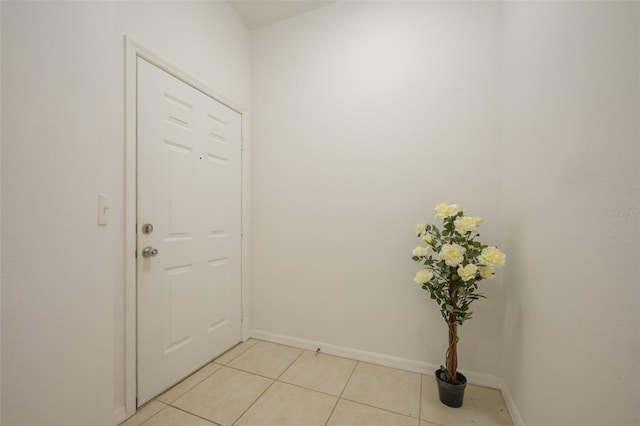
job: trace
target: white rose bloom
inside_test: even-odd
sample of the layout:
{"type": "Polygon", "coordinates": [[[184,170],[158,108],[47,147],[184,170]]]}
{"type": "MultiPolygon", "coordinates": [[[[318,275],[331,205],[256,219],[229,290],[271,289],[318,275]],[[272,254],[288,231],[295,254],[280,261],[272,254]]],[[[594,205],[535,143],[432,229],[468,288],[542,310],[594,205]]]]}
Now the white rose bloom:
{"type": "Polygon", "coordinates": [[[459,245],[455,244],[443,244],[439,253],[440,260],[444,260],[447,265],[452,266],[457,266],[462,262],[464,254],[466,250],[465,248],[459,245]]]}
{"type": "Polygon", "coordinates": [[[433,244],[433,235],[430,233],[425,233],[423,237],[423,240],[428,244],[433,244]]]}
{"type": "Polygon", "coordinates": [[[418,271],[415,277],[414,278],[414,282],[421,284],[428,283],[426,282],[430,281],[433,276],[432,272],[428,270],[424,269],[419,271],[418,271]]]}
{"type": "Polygon", "coordinates": [[[491,246],[483,249],[479,257],[480,262],[484,265],[495,267],[501,267],[505,265],[505,261],[506,255],[495,247],[491,246]]]}
{"type": "Polygon", "coordinates": [[[492,279],[495,273],[495,268],[492,266],[482,266],[479,270],[480,276],[485,279],[492,279]]]}
{"type": "Polygon", "coordinates": [[[416,226],[416,232],[419,236],[420,235],[426,231],[426,223],[422,223],[417,225],[416,226]]]}
{"type": "Polygon", "coordinates": [[[456,204],[449,205],[445,203],[439,203],[435,208],[436,214],[435,219],[442,219],[446,217],[452,216],[458,213],[460,209],[458,205],[456,204]]]}
{"type": "Polygon", "coordinates": [[[478,226],[483,223],[483,219],[478,217],[463,216],[463,217],[458,218],[454,221],[455,229],[459,234],[463,235],[474,230],[478,226]]]}
{"type": "Polygon", "coordinates": [[[413,256],[422,257],[428,256],[431,252],[431,248],[429,247],[423,247],[417,246],[413,251],[413,256]]]}
{"type": "Polygon", "coordinates": [[[458,267],[457,272],[460,277],[463,281],[467,281],[475,277],[476,274],[478,270],[477,266],[473,264],[470,264],[463,267],[458,267]]]}

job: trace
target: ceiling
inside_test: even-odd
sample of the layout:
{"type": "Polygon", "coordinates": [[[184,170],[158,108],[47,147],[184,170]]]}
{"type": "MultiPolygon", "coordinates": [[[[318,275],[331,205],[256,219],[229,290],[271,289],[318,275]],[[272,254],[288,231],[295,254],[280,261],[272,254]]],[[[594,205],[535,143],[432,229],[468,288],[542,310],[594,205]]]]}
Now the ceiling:
{"type": "Polygon", "coordinates": [[[249,29],[253,30],[270,24],[285,19],[322,7],[334,2],[335,0],[328,1],[310,0],[290,0],[286,1],[278,0],[228,0],[234,9],[245,23],[249,29]]]}

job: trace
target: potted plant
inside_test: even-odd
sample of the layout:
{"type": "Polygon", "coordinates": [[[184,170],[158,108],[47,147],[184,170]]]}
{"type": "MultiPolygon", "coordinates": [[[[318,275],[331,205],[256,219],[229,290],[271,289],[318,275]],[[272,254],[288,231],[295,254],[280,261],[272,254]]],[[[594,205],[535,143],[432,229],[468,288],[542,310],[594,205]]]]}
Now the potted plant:
{"type": "Polygon", "coordinates": [[[412,259],[422,264],[423,268],[417,272],[414,281],[422,286],[439,305],[442,317],[448,326],[448,336],[449,340],[445,365],[435,372],[441,402],[452,407],[462,407],[466,377],[458,371],[457,344],[459,340],[456,328],[471,317],[470,305],[473,301],[485,296],[478,292],[478,283],[483,280],[492,278],[497,268],[503,267],[505,263],[505,254],[493,246],[487,246],[476,240],[479,236],[477,229],[483,222],[483,218],[466,216],[457,204],[440,203],[435,208],[435,218],[443,220],[442,230],[434,225],[423,223],[416,226],[416,235],[425,242],[427,246],[419,246],[414,249],[412,259]]]}

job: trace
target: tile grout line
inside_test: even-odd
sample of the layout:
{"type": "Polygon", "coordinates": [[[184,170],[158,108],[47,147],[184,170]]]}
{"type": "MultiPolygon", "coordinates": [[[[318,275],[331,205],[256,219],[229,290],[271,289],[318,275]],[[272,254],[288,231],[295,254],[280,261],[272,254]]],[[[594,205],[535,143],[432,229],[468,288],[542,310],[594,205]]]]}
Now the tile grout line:
{"type": "Polygon", "coordinates": [[[211,423],[216,426],[223,426],[218,423],[211,420],[203,417],[191,412],[185,410],[178,407],[175,407],[171,405],[165,405],[165,407],[164,407],[156,413],[147,419],[142,423],[139,424],[139,426],[143,426],[153,419],[155,417],[159,415],[160,413],[169,408],[173,408],[179,411],[206,421],[209,423],[211,423]]]}
{"type": "MultiPolygon", "coordinates": [[[[357,367],[360,364],[377,365],[364,361],[357,361],[356,366],[353,371],[339,398],[340,399],[362,405],[394,414],[399,415],[411,419],[416,419],[416,417],[409,415],[405,413],[395,411],[385,408],[360,401],[344,397],[343,394],[357,367]]],[[[420,417],[420,407],[419,405],[418,415],[417,419],[419,424],[421,420],[420,417]]],[[[421,396],[422,386],[420,386],[420,399],[419,403],[421,406],[421,396]]],[[[422,385],[422,374],[418,373],[414,373],[420,375],[420,382],[422,385]]],[[[392,367],[387,367],[383,366],[383,367],[392,369],[399,370],[392,367]]]]}
{"type": "Polygon", "coordinates": [[[355,371],[360,362],[361,361],[356,361],[356,363],[348,379],[345,383],[341,392],[336,401],[332,410],[325,423],[325,426],[327,426],[328,423],[333,415],[338,404],[342,398],[343,395],[349,383],[352,378],[355,371]]]}
{"type": "Polygon", "coordinates": [[[155,401],[176,408],[173,403],[207,379],[219,371],[229,363],[253,347],[257,342],[251,345],[239,353],[227,362],[227,364],[215,362],[220,358],[246,342],[241,342],[213,359],[191,374],[169,388],[148,402],[155,401]],[[159,399],[158,398],[187,380],[209,365],[210,364],[215,364],[221,367],[200,380],[169,402],[165,402],[159,399]]]}
{"type": "Polygon", "coordinates": [[[187,393],[203,382],[207,379],[215,374],[222,369],[225,365],[215,363],[215,361],[211,361],[211,362],[202,367],[198,370],[186,378],[172,386],[172,387],[166,390],[155,398],[153,400],[160,402],[166,405],[173,406],[172,404],[187,393]],[[171,390],[190,378],[203,369],[211,363],[219,365],[220,367],[205,377],[201,380],[197,381],[194,385],[190,387],[169,402],[165,402],[159,399],[158,398],[171,390]]]}
{"type": "MultiPolygon", "coordinates": [[[[222,363],[218,363],[215,361],[225,354],[222,354],[209,363],[214,363],[220,366],[217,370],[208,375],[175,398],[169,403],[164,402],[156,398],[154,400],[165,405],[165,407],[151,417],[153,417],[163,410],[167,407],[171,407],[186,413],[190,414],[219,426],[221,425],[212,420],[200,416],[177,406],[173,405],[177,400],[191,391],[197,386],[209,378],[223,370],[225,367],[249,374],[254,374],[240,369],[228,366],[228,364],[253,347],[256,344],[253,344],[235,356],[227,362],[227,364],[222,363]]],[[[242,344],[242,342],[225,352],[226,353],[232,350],[242,344]]],[[[257,376],[271,380],[275,379],[255,374],[257,376]]],[[[197,371],[190,376],[182,380],[183,381],[196,374],[197,371]]],[[[173,386],[174,387],[182,383],[182,381],[173,386]]],[[[150,418],[145,421],[145,423],[150,420],[150,418]]],[[[264,391],[258,398],[264,394],[264,391]]],[[[207,364],[201,368],[205,368],[207,364]]],[[[268,387],[270,388],[273,383],[268,387]]]]}
{"type": "MultiPolygon", "coordinates": [[[[251,371],[240,369],[242,368],[226,365],[223,366],[240,372],[249,374],[264,378],[269,380],[273,380],[285,385],[293,386],[300,389],[306,390],[339,399],[346,389],[348,382],[351,378],[359,361],[353,360],[355,362],[354,367],[349,377],[343,386],[339,394],[338,395],[330,393],[295,383],[284,380],[281,378],[292,365],[306,352],[314,353],[312,351],[304,350],[275,380],[273,377],[265,376],[251,371]]],[[[376,408],[380,407],[370,406],[376,408]]],[[[333,356],[332,354],[327,356],[333,356]]],[[[401,414],[400,412],[395,414],[401,414]]],[[[350,359],[346,358],[342,358],[345,359],[350,359]]],[[[389,412],[396,413],[391,411],[389,412]]]]}
{"type": "Polygon", "coordinates": [[[135,414],[130,417],[124,421],[117,426],[128,424],[125,426],[140,426],[144,423],[148,421],[149,419],[157,414],[169,405],[161,401],[153,399],[146,402],[141,406],[137,408],[135,414]],[[133,423],[127,424],[129,422],[144,409],[150,405],[155,402],[163,406],[148,418],[142,422],[136,422],[135,425],[133,423]]]}
{"type": "MultiPolygon", "coordinates": [[[[299,349],[301,352],[296,357],[278,376],[275,380],[278,381],[291,366],[304,354],[305,350],[301,350],[299,349]]],[[[296,349],[295,347],[294,349],[296,349]]]]}
{"type": "MultiPolygon", "coordinates": [[[[296,387],[297,388],[314,392],[324,395],[336,398],[339,398],[339,395],[332,394],[327,392],[283,380],[281,376],[285,374],[288,369],[306,352],[313,352],[311,351],[304,350],[283,372],[276,378],[271,377],[262,375],[254,372],[242,369],[241,368],[227,365],[222,365],[223,369],[225,367],[244,373],[253,375],[270,380],[276,381],[280,383],[296,387]]],[[[346,382],[340,393],[340,396],[346,388],[346,382]]],[[[358,361],[353,360],[357,366],[358,361]]],[[[212,375],[218,372],[216,370],[212,375]]],[[[350,374],[353,374],[353,370],[352,372],[350,374]]]]}
{"type": "MultiPolygon", "coordinates": [[[[272,388],[274,384],[279,381],[277,379],[269,378],[272,382],[246,409],[242,413],[232,424],[232,426],[238,422],[255,404],[259,400],[264,396],[267,391],[272,388]]],[[[296,362],[304,352],[304,350],[301,350],[300,354],[292,361],[278,377],[278,378],[296,362]]],[[[254,374],[240,369],[235,369],[244,372],[248,374],[254,374]]],[[[261,377],[267,377],[256,374],[254,375],[261,377]]]]}
{"type": "Polygon", "coordinates": [[[276,384],[276,380],[273,379],[269,379],[273,381],[272,382],[252,403],[239,415],[237,419],[232,422],[232,425],[234,425],[252,408],[258,400],[260,400],[265,393],[272,387],[275,382],[276,384]]]}
{"type": "MultiPolygon", "coordinates": [[[[245,373],[268,379],[273,381],[273,383],[250,405],[234,423],[238,421],[273,385],[276,382],[296,387],[302,389],[333,397],[337,397],[334,395],[314,389],[281,380],[280,379],[289,368],[306,352],[314,352],[307,350],[301,350],[301,352],[276,379],[232,366],[226,365],[224,366],[244,373],[245,373]]],[[[343,395],[359,364],[364,363],[361,361],[353,360],[355,363],[354,367],[348,379],[343,387],[329,416],[325,425],[327,424],[334,412],[340,399],[363,405],[412,419],[416,419],[416,417],[409,416],[405,414],[362,402],[344,398],[343,395]]],[[[419,414],[418,416],[417,421],[420,422],[419,414]]],[[[298,348],[289,347],[297,350],[298,348]]],[[[285,345],[280,345],[284,346],[290,347],[285,345]]]]}
{"type": "Polygon", "coordinates": [[[172,405],[172,408],[174,408],[180,411],[185,413],[196,417],[211,423],[216,426],[222,426],[221,424],[216,422],[212,420],[201,416],[186,410],[182,409],[178,407],[173,407],[172,405]]]}
{"type": "Polygon", "coordinates": [[[169,405],[165,405],[165,407],[164,407],[147,419],[143,422],[138,424],[140,425],[138,426],[143,426],[144,424],[148,422],[153,418],[169,407],[169,405]]]}
{"type": "Polygon", "coordinates": [[[273,377],[271,377],[260,374],[250,371],[242,369],[241,368],[227,365],[223,366],[225,367],[240,372],[257,376],[263,378],[275,381],[276,379],[273,377]]]}
{"type": "MultiPolygon", "coordinates": [[[[298,388],[318,393],[336,398],[340,398],[346,387],[346,385],[351,377],[355,369],[355,365],[348,379],[345,383],[339,395],[335,395],[327,392],[318,390],[298,384],[281,380],[281,378],[292,365],[306,352],[313,353],[311,354],[318,355],[314,351],[308,350],[302,350],[302,352],[286,370],[275,380],[280,383],[290,385],[298,388]]],[[[323,354],[329,356],[334,356],[332,355],[323,354]]],[[[354,360],[356,364],[359,362],[354,360]]]]}
{"type": "Polygon", "coordinates": [[[332,394],[322,391],[293,383],[288,382],[279,380],[275,380],[279,383],[284,384],[288,386],[292,386],[302,390],[306,390],[309,391],[323,395],[328,396],[335,398],[340,398],[336,395],[332,394]]]}
{"type": "MultiPolygon", "coordinates": [[[[251,344],[253,345],[248,345],[248,347],[236,355],[231,358],[227,363],[219,363],[222,365],[226,365],[233,361],[255,346],[261,340],[256,340],[256,343],[251,344]]],[[[215,363],[215,360],[220,358],[242,345],[248,342],[249,340],[245,341],[247,342],[241,342],[226,351],[222,354],[215,358],[214,361],[215,363]]]]}
{"type": "Polygon", "coordinates": [[[417,420],[415,419],[420,420],[415,417],[399,412],[390,410],[390,409],[385,408],[373,405],[359,401],[350,399],[348,398],[341,397],[340,399],[357,404],[362,405],[382,411],[401,416],[410,419],[417,420]]]}

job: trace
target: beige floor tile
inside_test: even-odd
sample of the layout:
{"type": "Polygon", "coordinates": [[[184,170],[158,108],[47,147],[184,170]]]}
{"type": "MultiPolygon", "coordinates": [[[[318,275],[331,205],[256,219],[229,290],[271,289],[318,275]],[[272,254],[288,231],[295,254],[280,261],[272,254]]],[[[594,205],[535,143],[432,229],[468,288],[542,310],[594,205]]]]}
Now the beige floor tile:
{"type": "Polygon", "coordinates": [[[422,419],[445,426],[471,425],[478,426],[512,426],[513,424],[503,399],[499,390],[468,384],[465,391],[463,406],[458,408],[447,407],[439,401],[436,381],[434,376],[424,376],[422,394],[422,419]]]}
{"type": "Polygon", "coordinates": [[[278,378],[296,359],[302,352],[302,350],[286,346],[260,341],[254,345],[243,353],[227,364],[230,366],[245,371],[272,378],[278,378]]]}
{"type": "Polygon", "coordinates": [[[231,425],[270,386],[273,381],[269,379],[226,367],[223,367],[175,401],[171,405],[205,418],[222,425],[231,425]]]}
{"type": "Polygon", "coordinates": [[[152,400],[144,405],[138,409],[136,413],[123,423],[121,423],[121,426],[139,426],[161,410],[167,406],[159,401],[152,400]]]}
{"type": "Polygon", "coordinates": [[[219,364],[227,364],[235,358],[257,343],[259,341],[252,339],[250,339],[245,342],[239,344],[234,347],[215,359],[215,362],[219,364]]]}
{"type": "Polygon", "coordinates": [[[351,375],[357,363],[356,361],[315,352],[305,351],[284,373],[278,380],[340,397],[340,395],[351,375]]]}
{"type": "Polygon", "coordinates": [[[236,422],[234,426],[315,426],[313,425],[324,426],[338,398],[276,381],[263,396],[236,422]]]}
{"type": "Polygon", "coordinates": [[[341,399],[338,403],[327,425],[328,426],[418,426],[418,418],[409,417],[372,407],[354,402],[341,399]]]}
{"type": "Polygon", "coordinates": [[[418,417],[420,400],[420,374],[359,362],[342,396],[343,398],[413,417],[418,417]]]}
{"type": "Polygon", "coordinates": [[[464,407],[453,409],[439,402],[435,378],[431,375],[422,376],[422,389],[420,389],[420,375],[404,371],[289,347],[261,341],[251,340],[237,346],[143,407],[121,426],[221,425],[226,426],[285,425],[370,426],[509,426],[513,424],[499,390],[467,384],[464,407]],[[336,405],[336,400],[344,388],[341,398],[336,405]],[[422,412],[421,419],[417,418],[421,406],[422,412]],[[277,383],[267,377],[278,378],[277,383]]]}
{"type": "Polygon", "coordinates": [[[169,404],[215,372],[223,366],[213,362],[211,362],[168,390],[164,393],[157,397],[157,400],[169,404]]]}
{"type": "Polygon", "coordinates": [[[213,423],[171,407],[166,407],[161,411],[146,422],[145,422],[143,426],[215,426],[213,423]]]}

